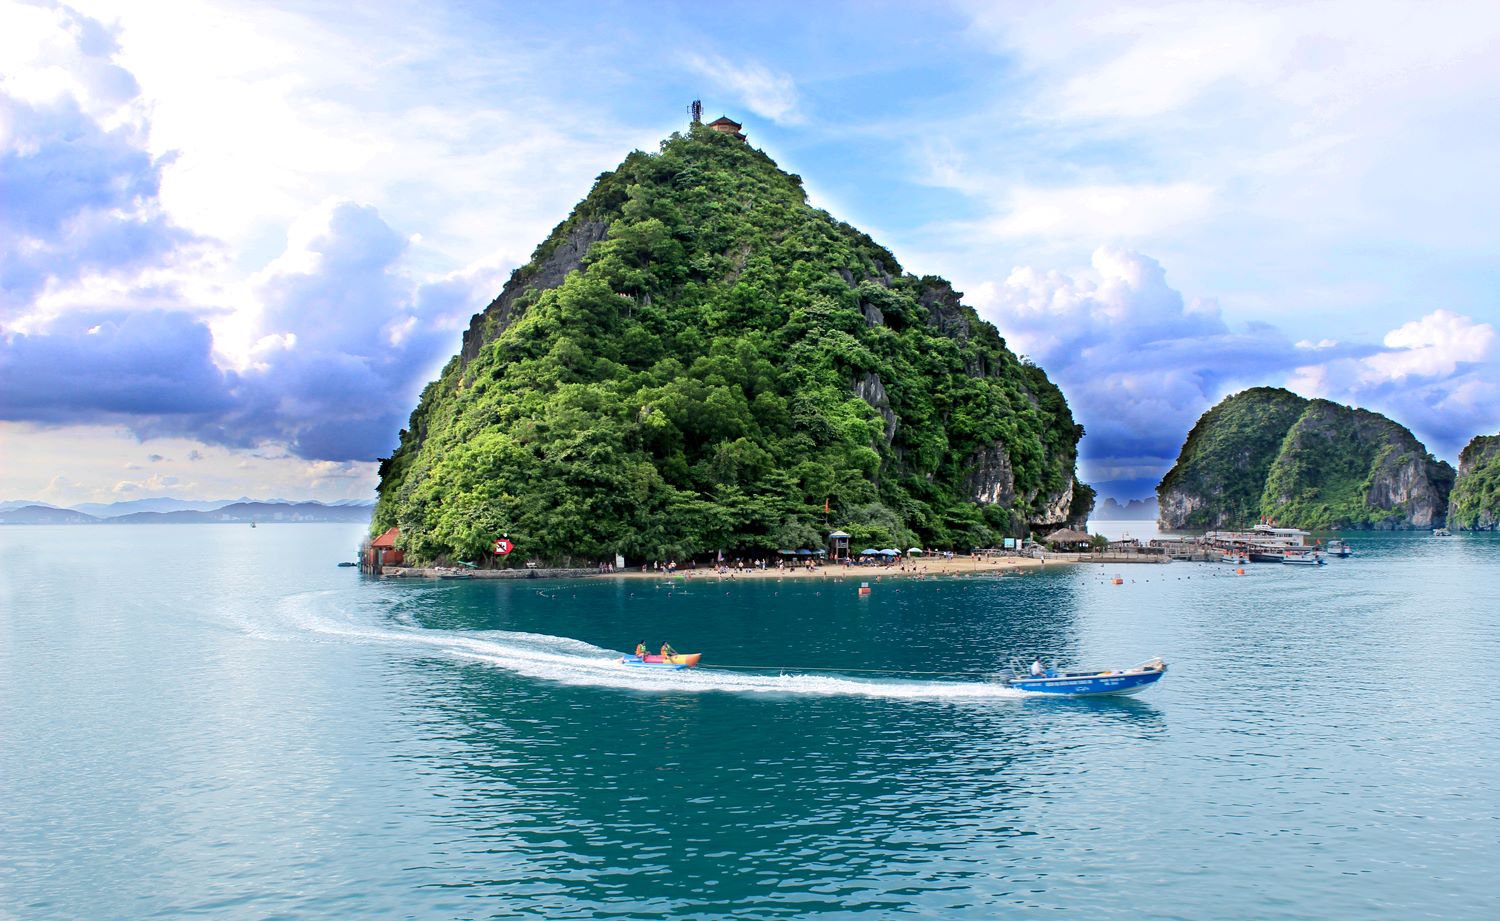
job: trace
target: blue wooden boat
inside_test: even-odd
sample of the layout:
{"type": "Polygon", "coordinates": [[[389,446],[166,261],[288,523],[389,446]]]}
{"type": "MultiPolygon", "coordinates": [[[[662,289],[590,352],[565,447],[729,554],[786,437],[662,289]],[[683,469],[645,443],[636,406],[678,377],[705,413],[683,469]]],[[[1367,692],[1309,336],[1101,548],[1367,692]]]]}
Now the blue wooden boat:
{"type": "Polygon", "coordinates": [[[1048,668],[1040,677],[1014,671],[1003,672],[1000,679],[1009,687],[1031,693],[1070,696],[1120,696],[1140,693],[1160,679],[1165,674],[1166,664],[1159,658],[1125,669],[1097,671],[1060,671],[1048,668]]]}

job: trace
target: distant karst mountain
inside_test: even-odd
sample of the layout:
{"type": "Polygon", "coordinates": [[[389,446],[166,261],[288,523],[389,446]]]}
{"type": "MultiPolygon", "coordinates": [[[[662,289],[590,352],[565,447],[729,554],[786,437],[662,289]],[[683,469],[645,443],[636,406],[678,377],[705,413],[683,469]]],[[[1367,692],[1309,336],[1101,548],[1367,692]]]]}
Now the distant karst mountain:
{"type": "Polygon", "coordinates": [[[1455,485],[1451,495],[1448,519],[1449,526],[1467,530],[1500,530],[1500,434],[1489,436],[1476,436],[1462,451],[1455,485]]]}
{"type": "Polygon", "coordinates": [[[1078,427],[1062,394],[1041,369],[1018,358],[942,278],[906,275],[892,254],[859,231],[808,205],[801,182],[732,132],[696,126],[663,142],[659,154],[636,152],[598,179],[590,193],[512,276],[494,302],[474,317],[458,354],[425,390],[395,453],[383,462],[373,532],[400,525],[405,550],[416,559],[477,559],[504,532],[528,555],[553,558],[678,558],[730,548],[765,551],[824,545],[825,526],[844,528],[858,546],[988,546],[1001,536],[1083,521],[1093,493],[1074,479],[1078,427]]]}
{"type": "Polygon", "coordinates": [[[1140,499],[1132,499],[1123,504],[1118,502],[1113,498],[1107,498],[1095,507],[1090,516],[1091,520],[1155,520],[1158,516],[1158,507],[1155,497],[1140,499]]]}
{"type": "Polygon", "coordinates": [[[1248,526],[1267,518],[1281,525],[1317,529],[1426,529],[1443,524],[1454,479],[1453,467],[1432,457],[1407,429],[1379,414],[1322,400],[1309,400],[1283,389],[1260,387],[1230,396],[1204,414],[1190,432],[1176,463],[1158,486],[1159,524],[1165,529],[1199,529],[1248,526]]]}
{"type": "MultiPolygon", "coordinates": [[[[208,509],[187,508],[170,511],[144,511],[110,514],[90,514],[74,509],[62,509],[36,504],[0,510],[0,524],[140,524],[318,522],[343,522],[358,523],[368,521],[373,508],[373,502],[330,504],[317,502],[239,501],[208,509]]],[[[117,506],[94,505],[103,512],[118,512],[117,506]]],[[[182,500],[164,500],[173,504],[182,500]]],[[[195,502],[183,502],[189,505],[200,504],[195,502]]],[[[135,500],[150,502],[163,500],[135,500]]]]}
{"type": "MultiPolygon", "coordinates": [[[[83,503],[73,506],[75,510],[101,518],[112,518],[139,512],[204,511],[212,511],[237,502],[254,501],[247,498],[207,500],[187,500],[165,497],[160,497],[104,503],[83,503]]],[[[274,502],[286,500],[263,500],[274,502]]]]}
{"type": "Polygon", "coordinates": [[[88,524],[97,523],[100,519],[90,515],[70,509],[58,508],[40,504],[28,504],[0,510],[0,524],[88,524]]]}

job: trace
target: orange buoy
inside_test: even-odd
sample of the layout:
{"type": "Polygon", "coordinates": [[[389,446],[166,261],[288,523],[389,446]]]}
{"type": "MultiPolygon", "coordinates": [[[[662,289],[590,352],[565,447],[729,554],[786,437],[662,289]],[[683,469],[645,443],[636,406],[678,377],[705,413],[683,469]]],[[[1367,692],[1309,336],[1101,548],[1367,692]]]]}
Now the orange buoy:
{"type": "Polygon", "coordinates": [[[862,582],[858,590],[858,596],[867,596],[871,594],[871,589],[868,582],[862,582]]]}
{"type": "Polygon", "coordinates": [[[1237,568],[1235,571],[1236,575],[1240,575],[1241,576],[1245,575],[1245,568],[1237,568]]]}
{"type": "Polygon", "coordinates": [[[1125,582],[1121,577],[1116,577],[1112,579],[1112,584],[1117,585],[1121,585],[1125,582]]]}

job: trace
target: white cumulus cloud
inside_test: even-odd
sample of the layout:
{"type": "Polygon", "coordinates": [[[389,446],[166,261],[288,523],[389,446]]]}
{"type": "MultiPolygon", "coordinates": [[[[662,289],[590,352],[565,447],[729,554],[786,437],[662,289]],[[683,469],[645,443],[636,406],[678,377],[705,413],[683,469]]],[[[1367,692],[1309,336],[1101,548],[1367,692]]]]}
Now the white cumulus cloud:
{"type": "Polygon", "coordinates": [[[1012,348],[1036,361],[1060,385],[1088,434],[1082,446],[1085,477],[1099,483],[1120,482],[1125,495],[1144,494],[1172,463],[1188,431],[1201,414],[1226,394],[1254,385],[1284,385],[1306,396],[1328,398],[1381,412],[1412,429],[1433,450],[1452,456],[1471,436],[1500,427],[1500,340],[1493,326],[1441,308],[1388,332],[1379,345],[1320,339],[1295,341],[1279,328],[1265,323],[1229,324],[1213,300],[1190,301],[1170,285],[1158,261],[1136,252],[1102,246],[1094,252],[1089,271],[1070,274],[1018,266],[1001,282],[972,287],[969,299],[1005,335],[1012,348]]]}
{"type": "Polygon", "coordinates": [[[1301,393],[1352,403],[1385,412],[1429,441],[1428,447],[1452,455],[1474,435],[1494,432],[1500,425],[1500,340],[1493,325],[1440,308],[1385,334],[1382,347],[1362,355],[1343,357],[1298,367],[1288,383],[1301,393]]]}
{"type": "Polygon", "coordinates": [[[734,96],[756,114],[781,124],[797,124],[806,120],[800,109],[799,95],[795,83],[790,75],[772,70],[758,63],[743,61],[730,61],[718,56],[694,55],[687,60],[690,68],[710,80],[716,88],[734,96]]]}

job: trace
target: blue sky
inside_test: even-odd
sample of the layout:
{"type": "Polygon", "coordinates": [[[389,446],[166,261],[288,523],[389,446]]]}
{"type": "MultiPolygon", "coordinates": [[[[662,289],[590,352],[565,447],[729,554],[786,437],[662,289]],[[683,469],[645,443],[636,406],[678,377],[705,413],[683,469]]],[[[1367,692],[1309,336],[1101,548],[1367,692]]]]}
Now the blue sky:
{"type": "Polygon", "coordinates": [[[1271,383],[1391,414],[1449,460],[1472,435],[1500,430],[1500,192],[1492,164],[1500,161],[1500,7],[1487,3],[792,4],[490,3],[32,3],[0,2],[0,496],[68,503],[161,495],[365,498],[420,388],[458,347],[460,330],[600,173],[683,125],[691,98],[744,122],[751,141],[804,180],[815,202],[891,247],[909,272],[947,275],[982,314],[1057,379],[1086,428],[1082,476],[1121,500],[1149,494],[1200,412],[1242,387],[1271,383]]]}

